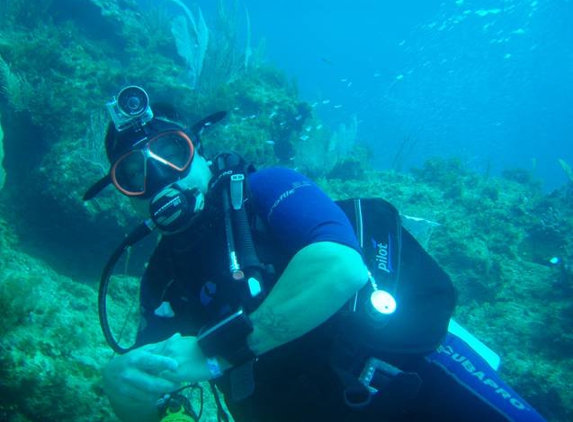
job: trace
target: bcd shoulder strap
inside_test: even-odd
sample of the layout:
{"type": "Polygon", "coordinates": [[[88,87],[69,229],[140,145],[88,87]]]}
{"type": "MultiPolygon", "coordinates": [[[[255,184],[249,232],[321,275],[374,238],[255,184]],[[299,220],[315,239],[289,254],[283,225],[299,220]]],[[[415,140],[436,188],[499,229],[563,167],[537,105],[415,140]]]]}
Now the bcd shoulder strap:
{"type": "Polygon", "coordinates": [[[426,353],[437,347],[447,332],[447,327],[455,305],[455,292],[450,278],[407,230],[403,228],[398,210],[391,203],[379,198],[351,199],[337,202],[352,223],[361,245],[366,263],[379,288],[392,294],[396,301],[397,306],[395,312],[380,319],[372,319],[367,315],[366,308],[372,288],[369,283],[357,294],[356,303],[352,310],[340,312],[341,335],[354,343],[360,344],[372,352],[403,353],[426,353]]]}

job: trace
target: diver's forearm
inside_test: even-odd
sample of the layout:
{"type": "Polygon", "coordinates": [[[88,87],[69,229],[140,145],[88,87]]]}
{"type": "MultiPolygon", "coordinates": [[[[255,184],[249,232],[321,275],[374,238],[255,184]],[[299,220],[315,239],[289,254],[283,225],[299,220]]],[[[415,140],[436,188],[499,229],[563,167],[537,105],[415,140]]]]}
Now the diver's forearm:
{"type": "Polygon", "coordinates": [[[269,295],[256,311],[251,314],[254,330],[248,338],[249,345],[256,354],[261,354],[301,336],[324,322],[338,310],[367,280],[367,271],[360,254],[348,247],[331,242],[319,242],[308,246],[299,251],[291,261],[269,295]]]}

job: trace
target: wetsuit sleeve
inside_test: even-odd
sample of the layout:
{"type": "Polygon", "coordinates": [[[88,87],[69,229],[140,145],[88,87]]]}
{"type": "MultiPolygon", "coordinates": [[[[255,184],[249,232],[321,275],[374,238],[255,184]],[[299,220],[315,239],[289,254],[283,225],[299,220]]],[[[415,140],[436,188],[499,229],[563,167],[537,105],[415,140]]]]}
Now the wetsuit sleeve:
{"type": "Polygon", "coordinates": [[[278,240],[286,251],[293,255],[304,247],[313,243],[327,241],[342,244],[361,252],[357,239],[351,224],[344,213],[317,185],[301,174],[287,168],[272,168],[259,171],[249,176],[249,185],[251,192],[251,197],[260,216],[268,225],[272,233],[278,240]]]}

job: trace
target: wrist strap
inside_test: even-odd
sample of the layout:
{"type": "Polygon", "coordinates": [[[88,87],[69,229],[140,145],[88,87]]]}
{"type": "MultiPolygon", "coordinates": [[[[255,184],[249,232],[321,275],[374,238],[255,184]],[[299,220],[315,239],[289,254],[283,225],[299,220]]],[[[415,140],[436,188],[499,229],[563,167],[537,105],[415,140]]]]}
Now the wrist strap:
{"type": "Polygon", "coordinates": [[[247,338],[245,336],[240,342],[240,344],[238,344],[234,347],[221,352],[220,356],[232,364],[233,368],[239,366],[249,361],[255,360],[257,356],[250,348],[247,342],[247,338]]]}
{"type": "Polygon", "coordinates": [[[205,356],[210,357],[218,356],[226,360],[234,367],[241,365],[256,358],[255,354],[249,347],[247,341],[247,337],[253,330],[252,324],[246,313],[241,308],[240,310],[212,326],[206,327],[198,334],[198,344],[205,356]]]}

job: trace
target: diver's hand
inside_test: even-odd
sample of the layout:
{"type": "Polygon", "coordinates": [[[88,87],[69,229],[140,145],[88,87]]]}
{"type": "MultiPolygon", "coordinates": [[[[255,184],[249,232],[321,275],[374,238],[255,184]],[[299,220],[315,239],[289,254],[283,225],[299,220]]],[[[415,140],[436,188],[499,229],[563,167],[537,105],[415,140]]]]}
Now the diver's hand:
{"type": "Polygon", "coordinates": [[[147,345],[116,357],[103,369],[103,379],[104,389],[117,416],[124,421],[151,421],[157,419],[157,410],[155,406],[157,401],[163,394],[178,389],[180,384],[171,377],[166,376],[178,370],[178,362],[170,356],[165,356],[164,349],[169,340],[159,343],[147,345]]]}
{"type": "Polygon", "coordinates": [[[211,379],[213,376],[208,367],[206,357],[198,345],[197,337],[189,336],[183,336],[176,334],[164,343],[162,350],[163,355],[176,361],[178,366],[176,371],[168,371],[163,374],[165,378],[175,382],[193,383],[211,379]]]}

